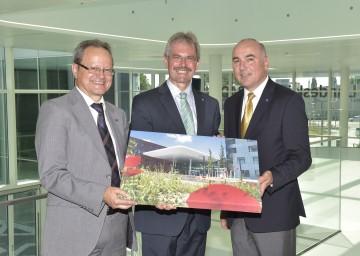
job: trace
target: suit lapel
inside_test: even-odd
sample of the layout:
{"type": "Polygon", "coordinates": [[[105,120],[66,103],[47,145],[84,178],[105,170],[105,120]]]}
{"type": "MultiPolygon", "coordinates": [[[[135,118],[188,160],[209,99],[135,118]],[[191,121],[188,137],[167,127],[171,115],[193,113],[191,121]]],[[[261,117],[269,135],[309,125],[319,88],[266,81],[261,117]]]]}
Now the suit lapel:
{"type": "Polygon", "coordinates": [[[205,101],[204,99],[198,91],[194,90],[193,89],[193,93],[195,102],[196,109],[197,123],[197,134],[203,134],[203,127],[205,115],[205,101]]]}
{"type": "Polygon", "coordinates": [[[275,88],[274,84],[270,78],[269,79],[260,98],[253,115],[250,122],[247,132],[247,137],[251,138],[252,134],[259,123],[259,122],[262,117],[266,112],[268,109],[269,104],[273,98],[275,92],[275,88]]]}
{"type": "Polygon", "coordinates": [[[177,130],[182,131],[181,133],[187,134],[184,126],[179,112],[175,102],[171,93],[165,81],[160,87],[159,87],[160,99],[161,102],[168,113],[168,117],[172,119],[174,124],[177,128],[177,130]]]}
{"type": "Polygon", "coordinates": [[[116,148],[116,152],[118,152],[118,154],[120,165],[124,158],[124,156],[123,155],[119,155],[122,150],[120,150],[120,146],[122,142],[120,141],[122,137],[121,132],[121,130],[117,127],[121,127],[124,126],[120,123],[126,121],[115,117],[115,113],[113,107],[110,107],[109,104],[105,103],[106,105],[106,116],[108,120],[113,135],[115,140],[114,144],[116,148]]]}
{"type": "Polygon", "coordinates": [[[234,118],[236,126],[236,137],[239,136],[240,138],[240,129],[241,117],[244,94],[244,90],[241,90],[238,95],[238,99],[235,102],[235,108],[234,106],[233,110],[231,109],[228,111],[234,111],[234,118]]]}
{"type": "Polygon", "coordinates": [[[72,103],[72,110],[75,116],[78,120],[83,129],[88,135],[91,139],[91,140],[102,155],[107,161],[107,157],[104,146],[100,137],[99,132],[92,116],[88,106],[83,98],[76,88],[74,88],[69,94],[70,100],[71,105],[72,103]]]}

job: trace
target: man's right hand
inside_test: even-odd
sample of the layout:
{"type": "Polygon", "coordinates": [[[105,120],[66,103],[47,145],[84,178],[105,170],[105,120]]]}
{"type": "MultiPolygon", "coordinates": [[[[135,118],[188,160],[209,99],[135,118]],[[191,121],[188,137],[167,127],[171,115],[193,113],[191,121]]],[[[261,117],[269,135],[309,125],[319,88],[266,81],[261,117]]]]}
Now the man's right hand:
{"type": "Polygon", "coordinates": [[[136,201],[128,200],[125,200],[128,196],[127,192],[119,188],[115,187],[108,187],[105,192],[103,197],[103,201],[110,207],[114,209],[118,208],[121,209],[127,209],[138,203],[136,201]]]}

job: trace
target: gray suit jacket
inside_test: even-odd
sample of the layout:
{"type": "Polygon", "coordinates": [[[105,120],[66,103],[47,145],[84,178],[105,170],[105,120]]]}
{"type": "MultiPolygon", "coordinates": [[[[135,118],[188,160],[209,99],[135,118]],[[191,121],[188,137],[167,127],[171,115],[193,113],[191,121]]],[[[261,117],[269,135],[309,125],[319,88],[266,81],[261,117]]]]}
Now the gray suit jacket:
{"type": "MultiPolygon", "coordinates": [[[[88,106],[79,91],[75,88],[64,96],[55,99],[49,100],[42,104],[38,117],[35,141],[39,167],[39,173],[41,182],[48,191],[47,210],[42,253],[46,255],[89,255],[97,243],[104,223],[108,208],[103,201],[104,190],[111,184],[111,171],[104,147],[97,128],[88,106]]],[[[106,115],[110,124],[119,156],[120,168],[122,168],[127,145],[128,127],[124,111],[106,102],[106,115]]]]}

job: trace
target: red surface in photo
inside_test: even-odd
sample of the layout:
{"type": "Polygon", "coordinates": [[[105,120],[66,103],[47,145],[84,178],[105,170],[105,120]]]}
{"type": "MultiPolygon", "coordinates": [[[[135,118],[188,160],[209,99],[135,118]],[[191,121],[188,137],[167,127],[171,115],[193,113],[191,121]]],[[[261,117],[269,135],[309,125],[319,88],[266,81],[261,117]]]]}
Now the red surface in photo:
{"type": "Polygon", "coordinates": [[[242,190],[233,186],[222,184],[211,184],[192,193],[190,195],[186,202],[189,208],[215,209],[216,210],[226,210],[248,212],[253,212],[260,213],[262,208],[261,207],[261,202],[257,201],[254,197],[242,190]]]}
{"type": "Polygon", "coordinates": [[[137,156],[127,155],[125,160],[124,167],[127,168],[135,168],[141,161],[141,156],[137,156]]]}

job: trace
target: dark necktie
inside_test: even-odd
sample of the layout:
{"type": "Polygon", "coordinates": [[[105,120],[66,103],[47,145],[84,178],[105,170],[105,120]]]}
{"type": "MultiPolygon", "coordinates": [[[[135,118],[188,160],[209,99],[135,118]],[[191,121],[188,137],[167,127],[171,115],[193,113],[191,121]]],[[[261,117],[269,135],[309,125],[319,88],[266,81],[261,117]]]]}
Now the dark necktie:
{"type": "Polygon", "coordinates": [[[94,103],[90,106],[93,108],[98,112],[97,124],[100,135],[102,139],[109,162],[112,171],[111,180],[111,186],[115,187],[119,187],[120,185],[120,181],[119,170],[116,158],[115,149],[107,126],[105,121],[105,117],[103,108],[102,103],[94,103]]]}
{"type": "Polygon", "coordinates": [[[195,130],[192,112],[189,104],[187,100],[187,94],[185,93],[180,93],[180,114],[187,133],[189,135],[195,135],[195,130]]]}
{"type": "Polygon", "coordinates": [[[244,113],[241,123],[241,134],[240,138],[244,138],[253,113],[253,107],[252,100],[255,96],[255,94],[253,93],[249,93],[248,96],[248,98],[245,106],[244,113]]]}

